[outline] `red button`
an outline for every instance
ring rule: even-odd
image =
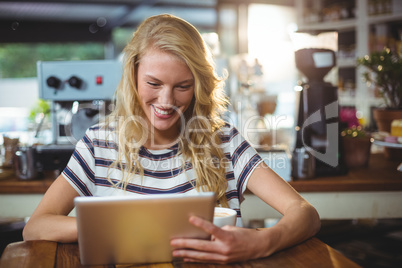
[[[97,76],[96,79],[96,83],[97,85],[101,85],[103,82],[103,77],[101,76]]]

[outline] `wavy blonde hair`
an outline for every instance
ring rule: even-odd
[[[143,177],[144,171],[139,161],[139,151],[144,142],[144,134],[149,135],[149,130],[143,120],[136,120],[146,117],[141,107],[137,87],[136,76],[139,64],[144,54],[150,49],[158,49],[176,56],[183,60],[188,66],[194,77],[194,94],[192,102],[184,115],[185,125],[181,126],[186,134],[179,137],[179,152],[183,155],[183,162],[190,159],[197,176],[196,183],[197,192],[201,189],[215,192],[219,203],[223,206],[228,206],[226,196],[227,182],[225,172],[225,164],[227,160],[221,147],[220,130],[224,123],[221,117],[226,108],[227,100],[223,88],[224,84],[223,80],[217,76],[212,55],[200,34],[195,27],[184,20],[174,16],[165,14],[151,17],[146,20],[139,26],[132,39],[124,49],[124,61],[122,78],[115,93],[115,108],[109,118],[108,124],[113,121],[118,124],[114,131],[118,139],[118,157],[109,168],[119,168],[123,173],[123,178],[119,183],[125,189],[132,178],[137,175]],[[122,159],[127,159],[124,165]],[[190,131],[195,129],[203,131]],[[118,121],[124,120],[124,123]]]

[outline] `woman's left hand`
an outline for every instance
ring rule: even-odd
[[[193,225],[202,229],[211,235],[211,240],[207,240],[183,238],[172,239],[170,244],[174,247],[173,256],[182,258],[188,262],[208,262],[221,263],[221,264],[241,261],[263,257],[269,255],[269,251],[264,249],[265,245],[258,240],[261,239],[261,231],[254,229],[250,229],[231,226],[225,226],[221,228],[214,225],[210,222],[194,216],[189,218],[189,220]]]

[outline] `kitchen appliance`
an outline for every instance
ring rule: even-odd
[[[336,60],[335,51],[328,49],[312,48],[298,49],[295,53],[296,66],[307,78],[307,82],[301,84],[302,90],[297,93],[297,112],[296,139],[293,163],[293,169],[292,174],[296,180],[300,174],[300,168],[305,164],[297,163],[297,159],[310,162],[314,161],[314,176],[323,176],[338,175],[346,173],[346,167],[343,160],[342,147],[340,143],[339,110],[337,88],[330,83],[324,81],[324,78],[328,73],[336,64]],[[315,159],[309,159],[310,155]],[[309,171],[309,177],[311,177],[311,171]]]
[[[92,60],[90,61],[53,61],[45,62],[40,60],[37,64],[37,69],[39,89],[39,97],[45,100],[51,101],[52,144],[36,146],[36,151],[35,155],[39,168],[45,170],[53,170],[57,169],[61,171],[66,165],[69,158],[74,150],[75,145],[84,135],[86,130],[110,113],[112,109],[112,105],[111,100],[119,82],[122,74],[122,63],[116,60]]]
[[[315,174],[315,163],[316,163],[315,159],[312,155],[312,154],[307,151],[305,147],[298,147],[300,148],[295,148],[295,149],[292,155],[292,177],[297,179],[300,180],[310,179],[314,178]]]
[[[36,168],[35,161],[35,151],[34,147],[26,146],[22,146],[24,147],[18,147],[17,151],[15,152],[14,161],[14,168],[16,175],[19,179],[26,180],[36,179],[38,176],[38,169]]]

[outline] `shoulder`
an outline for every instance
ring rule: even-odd
[[[240,134],[239,133],[239,132],[232,124],[225,122],[225,123],[220,129],[220,137],[223,143],[225,143],[229,142],[235,137]]]
[[[113,126],[107,124],[102,122],[94,125],[88,128],[85,134],[87,136],[90,138],[95,138],[95,139],[99,138],[106,139],[106,137],[110,136],[110,134],[114,133],[115,129]]]
[[[85,134],[81,140],[84,144],[87,144],[87,146],[94,147],[99,147],[97,146],[106,147],[115,147],[114,144],[116,134],[114,132],[114,128],[104,123],[98,123],[88,128]]]
[[[115,129],[114,124],[108,124],[104,122],[100,122],[96,124],[95,124],[88,128],[88,131],[96,131],[101,130],[114,131]]]

